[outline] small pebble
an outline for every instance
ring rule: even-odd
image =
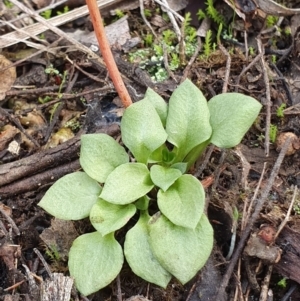
[[[277,136],[276,143],[276,150],[279,152],[282,148],[284,144],[289,137],[291,138],[291,141],[286,153],[286,156],[289,156],[295,154],[295,153],[300,147],[300,143],[299,139],[294,133],[290,132],[282,132]]]

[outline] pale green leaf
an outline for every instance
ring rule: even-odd
[[[138,209],[143,211],[148,209],[149,205],[150,198],[146,195],[142,197],[137,200],[134,204],[136,207]]]
[[[210,142],[210,140],[207,140],[193,148],[187,155],[184,159],[184,162],[187,162],[187,170],[191,169],[190,168],[197,160],[206,148]]]
[[[177,147],[177,155],[176,162],[182,161],[187,154],[196,146],[207,140],[211,135],[212,130],[209,121],[209,111],[207,106],[207,102],[201,91],[189,80],[185,80],[182,84],[179,85],[173,93],[170,99],[166,126],[166,130],[168,134],[168,141]]]
[[[152,104],[156,110],[164,126],[166,125],[166,121],[168,110],[167,104],[166,103],[162,97],[153,90],[150,88],[148,88],[145,94],[144,98]]]
[[[213,229],[206,215],[204,214],[203,214],[195,230],[197,236],[197,240],[199,244],[199,259],[197,262],[199,271],[203,266],[204,266],[210,255],[213,249],[214,235]]]
[[[123,227],[131,218],[135,214],[136,210],[136,206],[132,204],[124,205],[117,205],[109,203],[101,199],[99,199],[96,204],[92,207],[90,214],[90,220],[95,229],[102,234],[102,236],[115,231]]]
[[[152,222],[150,222],[148,228],[149,228],[150,244],[152,250],[156,258],[165,269],[179,280],[183,285],[194,277],[197,272],[201,269],[207,260],[212,247],[213,237],[213,233],[211,227],[205,218],[201,219],[198,226],[195,230],[174,225],[165,216],[161,215]],[[199,236],[203,236],[201,240]],[[208,246],[204,245],[208,242]]]
[[[203,213],[204,209],[205,199],[205,195],[204,190],[199,180],[191,175],[182,175],[168,190],[164,192],[160,189],[157,196],[158,206],[161,212],[173,223],[179,226],[186,227],[194,229],[197,225]]]
[[[128,231],[126,235],[124,246],[124,253],[127,261],[133,272],[140,277],[147,281],[155,284],[165,288],[170,280],[172,276],[162,267],[153,254],[149,244],[149,236],[147,228],[147,224],[149,219],[148,215],[144,213],[139,219],[135,226]]]
[[[179,162],[177,163],[176,163],[172,165],[171,164],[171,168],[173,168],[177,169],[183,174],[187,172],[187,163],[185,162]]]
[[[165,167],[158,165],[153,165],[150,170],[150,173],[151,179],[155,185],[162,189],[164,191],[166,191],[182,174],[180,170],[173,168]]]
[[[123,257],[122,248],[111,233],[103,237],[99,232],[94,232],[92,233],[82,235],[75,239],[69,253],[69,259],[68,263],[70,274],[74,278],[76,287],[82,294],[86,296],[98,291],[112,282],[118,276],[123,264]]]
[[[77,220],[82,219],[88,216],[93,205],[97,202],[101,189],[101,188],[97,181],[91,178],[85,172],[75,172],[64,176],[58,180],[51,186],[38,204],[42,208],[52,215],[60,219],[67,220]]]
[[[126,109],[122,118],[121,125],[122,140],[132,153],[137,161],[146,164],[149,157],[151,153],[162,145],[166,140],[167,134],[163,127],[162,123],[159,116],[154,107],[148,100],[142,100],[131,105]]]
[[[118,167],[108,176],[100,197],[106,201],[114,204],[118,204],[122,205],[131,203],[135,201],[141,197],[147,194],[154,186],[150,178],[150,173],[145,164],[137,163],[126,163]]]
[[[148,164],[160,162],[164,161],[163,160],[163,154],[164,152],[167,148],[165,144],[162,145],[154,151],[153,151],[148,159]]]
[[[107,177],[116,167],[129,161],[129,157],[124,148],[117,143],[113,138],[105,134],[98,133],[100,134],[92,134],[82,135],[81,140],[80,163],[85,172],[92,178],[96,180],[101,183],[104,183]]]
[[[208,103],[210,114],[210,121],[213,131],[212,136],[209,141],[219,147],[226,148],[230,148],[235,146],[240,143],[241,140],[245,134],[249,129],[257,117],[262,106],[259,102],[252,97],[237,93],[225,93],[213,97]]]

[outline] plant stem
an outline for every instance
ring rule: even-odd
[[[125,108],[132,104],[131,98],[126,88],[122,78],[116,64],[109,45],[105,32],[99,8],[98,8],[96,0],[86,0],[90,15],[93,25],[94,29],[104,61],[108,69],[109,75],[112,80],[116,90]]]

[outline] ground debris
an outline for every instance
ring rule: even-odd
[[[0,101],[4,99],[6,95],[6,92],[9,91],[14,82],[16,78],[16,69],[17,68],[13,67],[6,68],[11,65],[11,62],[2,55],[0,55]]]
[[[283,251],[282,258],[275,266],[275,270],[284,277],[288,278],[295,281],[300,284],[300,232],[295,229],[289,227],[285,227],[281,233],[277,240],[278,246],[279,244]]]
[[[43,241],[52,252],[59,253],[55,256],[59,256],[61,259],[66,260],[68,256],[68,253],[73,242],[78,235],[77,231],[76,231],[72,221],[67,221],[54,218],[51,221],[51,227],[44,230],[40,236]]]

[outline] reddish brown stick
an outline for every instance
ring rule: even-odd
[[[96,0],[86,0],[92,22],[99,45],[103,58],[108,70],[109,75],[112,80],[116,90],[124,106],[127,107],[132,104],[131,98],[126,88],[122,78],[118,69],[111,51],[110,46],[106,37],[106,36],[99,9]]]

